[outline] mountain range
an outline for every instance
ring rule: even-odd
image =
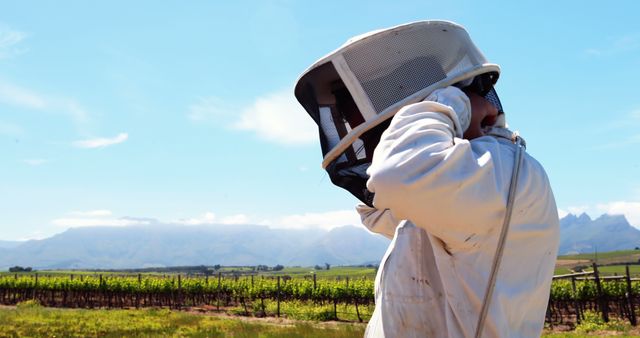
[[[230,266],[260,265],[311,266],[318,264],[344,265],[375,264],[380,261],[389,242],[385,237],[372,234],[360,227],[346,226],[335,228],[329,231],[317,229],[273,229],[265,226],[251,225],[207,225],[191,226],[164,224],[119,227],[91,227],[73,228],[43,240],[31,240],[24,242],[0,242],[0,271],[12,266],[28,266],[38,269],[96,269],[101,268],[118,269],[175,266],[213,265],[218,264]]]
[[[117,269],[178,266],[211,265],[219,264],[229,266],[261,265],[310,266],[325,264],[343,265],[378,264],[390,242],[387,238],[370,233],[361,227],[349,226],[338,227],[328,231],[319,229],[277,229],[256,225],[208,225],[188,226],[153,222],[147,225],[120,227],[94,227],[72,228],[46,239],[23,241],[0,241],[0,271],[16,265],[41,269]],[[593,220],[587,214],[578,215],[569,214],[560,221],[561,240],[559,254],[602,252],[640,247],[640,230],[630,225],[624,216],[603,215]]]
[[[640,230],[630,225],[626,218],[622,215],[611,215],[605,214],[596,219],[592,219],[584,213],[578,216],[570,214],[560,220],[560,245],[559,254],[567,254],[601,252],[635,249],[636,247],[640,247]]]

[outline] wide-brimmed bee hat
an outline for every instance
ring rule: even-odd
[[[420,21],[364,34],[351,39],[341,47],[318,60],[301,75],[295,87],[295,96],[318,126],[323,159],[322,167],[326,169],[333,183],[349,191],[364,203],[371,205],[373,196],[366,190],[366,172],[381,134],[386,129],[392,116],[403,106],[421,101],[436,89],[453,85],[476,86],[478,92],[503,111],[494,87],[501,71],[497,64],[489,63],[462,26],[448,21]]]

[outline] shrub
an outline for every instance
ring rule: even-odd
[[[9,268],[9,272],[31,272],[32,270],[32,268],[31,267],[27,267],[15,266]]]
[[[589,311],[585,311],[581,323],[576,326],[576,333],[582,334],[587,333],[591,333],[599,331],[609,331],[628,332],[630,328],[630,324],[628,324],[622,320],[615,318],[610,318],[609,322],[605,323],[601,315],[597,312]]]
[[[31,299],[33,300],[29,300],[18,303],[17,306],[18,309],[29,309],[42,307],[39,301],[35,299]]]

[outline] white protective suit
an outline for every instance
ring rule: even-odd
[[[381,263],[376,279],[376,308],[367,328],[366,337],[474,337],[505,213],[516,148],[507,129],[495,129],[493,135],[480,137],[470,141],[461,138],[455,127],[460,122],[450,107],[435,102],[425,101],[406,106],[395,115],[375,150],[372,163],[367,172],[370,176],[367,186],[375,194],[374,207],[358,206],[363,222],[369,229],[393,239]],[[483,337],[539,337],[543,326],[559,240],[559,223],[557,210],[548,179],[541,165],[525,152],[520,171],[510,226],[494,290],[483,331]]]

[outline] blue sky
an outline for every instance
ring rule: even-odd
[[[299,74],[318,58],[338,47],[351,36],[375,29],[426,19],[448,19],[464,25],[488,58],[503,68],[498,88],[510,125],[526,138],[529,152],[547,168],[561,212],[624,213],[634,226],[640,227],[640,101],[637,84],[640,78],[640,6],[634,0],[596,6],[577,1],[548,2],[398,1],[258,1],[128,2],[44,1],[3,3],[0,10],[0,239],[11,240],[47,237],[73,226],[141,224],[145,218],[188,224],[215,223],[250,223],[284,227],[320,226],[325,228],[357,222],[354,197],[332,185],[320,166],[321,156],[314,125],[294,100],[291,89]]]

